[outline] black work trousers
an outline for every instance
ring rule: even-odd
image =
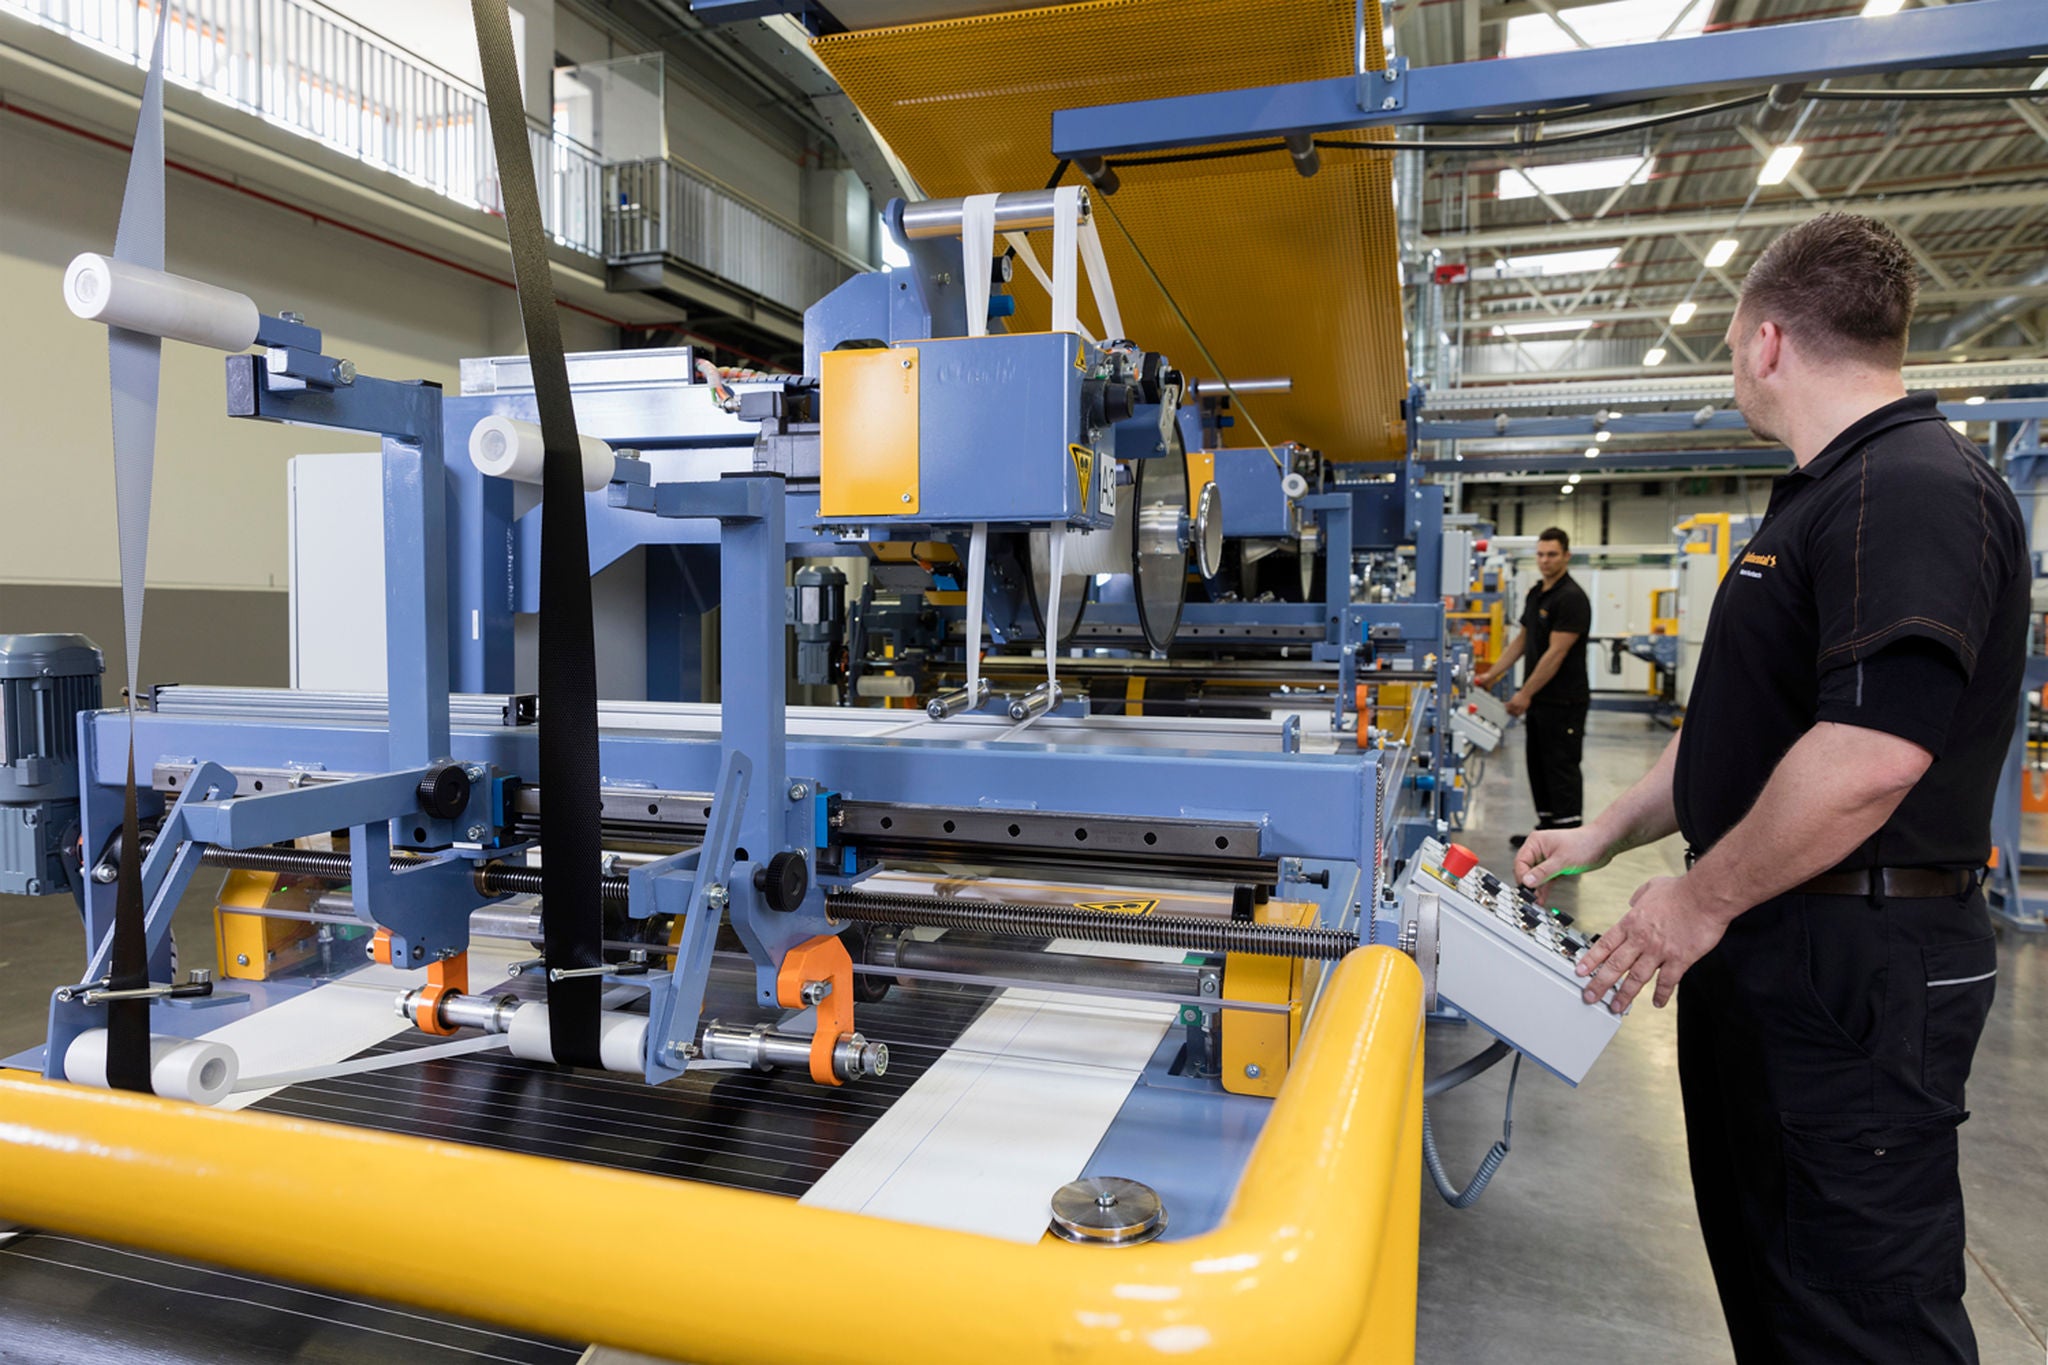
[[[1679,990],[1679,1068],[1698,1216],[1737,1359],[1743,1365],[1815,1362],[1899,1365],[1977,1361],[1976,1343],[1964,1306],[1964,1212],[1958,1169],[1958,1126],[1965,1120],[1964,1086],[1993,995],[1998,958],[1981,893],[1963,897],[1896,899],[1787,895],[1737,918],[1722,942],[1687,973]]]
[[[1577,827],[1582,821],[1583,789],[1581,766],[1588,702],[1547,703],[1539,697],[1524,714],[1528,776],[1537,816],[1536,829]]]

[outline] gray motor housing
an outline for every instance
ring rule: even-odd
[[[104,656],[89,638],[76,634],[0,635],[0,894],[60,894],[70,889],[62,859],[64,834],[78,818],[80,782],[77,717],[101,706]]]

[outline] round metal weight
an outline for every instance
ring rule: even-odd
[[[1074,1243],[1113,1246],[1137,1245],[1155,1239],[1166,1229],[1167,1213],[1157,1193],[1144,1183],[1118,1177],[1083,1177],[1058,1189],[1051,1200],[1051,1232]]]

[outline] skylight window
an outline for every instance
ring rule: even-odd
[[[1505,201],[1533,197],[1541,193],[1553,196],[1606,189],[1647,182],[1654,168],[1654,157],[1630,156],[1530,167],[1525,171],[1509,168],[1499,174],[1498,198]]]
[[[1493,335],[1512,337],[1516,336],[1585,331],[1593,325],[1592,319],[1548,319],[1534,321],[1501,323],[1492,328]]]
[[[1498,278],[1522,278],[1597,272],[1609,269],[1619,259],[1620,247],[1607,247],[1514,256],[1495,260],[1494,273]]]
[[[1570,35],[1575,32],[1587,45],[1598,47],[1649,42],[1665,37],[1691,37],[1702,33],[1713,8],[1712,0],[1613,0],[1607,3],[1580,6],[1558,10],[1562,23],[1545,13],[1526,14],[1508,20],[1502,56],[1519,56],[1575,50],[1580,44]]]

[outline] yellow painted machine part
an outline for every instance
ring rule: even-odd
[[[895,516],[920,510],[919,425],[919,354],[913,347],[825,352],[821,357],[821,438],[820,515],[830,517]]]
[[[217,902],[215,917],[216,959],[221,977],[262,981],[318,956],[317,926],[306,922],[233,912],[236,908],[255,909],[271,908],[310,911],[317,895],[302,887],[280,889],[278,875],[237,870],[228,872]]]
[[[926,1361],[1081,1362],[1138,1360],[1390,1363],[1413,1360],[1421,1160],[1422,980],[1413,962],[1390,948],[1367,947],[1339,963],[1312,1021],[1293,1077],[1274,1106],[1221,1226],[1196,1238],[1114,1250],[1055,1244],[1024,1245],[803,1206],[789,1199],[280,1116],[226,1113],[148,1097],[31,1080],[0,1079],[0,1218],[583,1341],[713,1365],[801,1359],[816,1365],[900,1365]],[[408,1232],[406,1202],[364,1196],[373,1189],[430,1193],[432,1208],[516,1210],[486,1255],[454,1254],[446,1238]],[[790,1279],[791,1253],[829,1249],[837,1270]],[[667,1239],[678,1260],[664,1273],[645,1236],[619,1236],[622,1220]],[[900,1286],[896,1312],[878,1308],[877,1267]],[[651,1270],[677,1288],[670,1294],[631,1291]]]
[[[1231,1093],[1272,1096],[1280,1093],[1301,1037],[1305,1006],[1320,978],[1321,964],[1294,958],[1235,953],[1225,955],[1223,994],[1226,999],[1288,1004],[1287,1013],[1223,1009],[1221,1020],[1221,1085]],[[1269,901],[1255,910],[1255,919],[1261,923],[1313,926],[1318,910],[1314,903]]]
[[[1288,377],[1291,393],[1249,396],[1242,404],[1270,441],[1297,440],[1339,460],[1395,458],[1403,451],[1398,407],[1404,390],[1403,334],[1389,151],[1325,148],[1317,176],[1303,180],[1276,141],[1274,149],[1244,158],[1123,167],[1112,207],[1229,378]],[[930,197],[1038,189],[1056,169],[1048,137],[1055,109],[1349,75],[1353,70],[1354,0],[1092,0],[1082,3],[835,35],[815,40],[814,51]],[[1199,380],[1216,380],[1108,212],[1098,211],[1099,229],[1127,334]],[[1049,330],[1049,300],[1020,269],[1014,332]],[[1384,67],[1380,0],[1365,0],[1367,66]],[[1257,443],[1242,420],[1231,437],[1240,447]],[[1049,232],[1033,240],[1041,261],[1049,261]],[[1383,141],[1385,133],[1356,133],[1344,141]],[[1082,319],[1097,325],[1083,285]]]

